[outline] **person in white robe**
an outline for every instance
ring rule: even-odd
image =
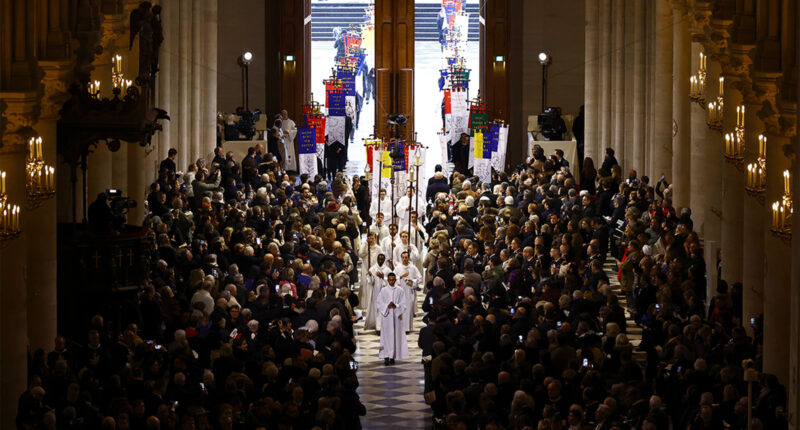
[[[418,213],[416,211],[411,213],[411,227],[412,233],[410,236],[410,242],[415,245],[418,249],[422,249],[427,242],[429,236],[423,225],[419,221]]]
[[[375,218],[373,224],[369,228],[369,233],[375,233],[377,237],[377,242],[378,244],[386,237],[390,235],[388,225],[384,224],[385,214],[379,212]]]
[[[408,229],[411,212],[415,211],[419,212],[418,207],[424,207],[425,203],[425,198],[417,198],[415,195],[415,189],[412,185],[406,188],[406,194],[400,198],[395,206],[398,219],[397,223],[401,229]]]
[[[296,155],[294,149],[294,142],[297,132],[297,127],[295,122],[288,117],[288,111],[284,109],[281,112],[282,148],[280,148],[283,152],[283,157],[285,169],[290,170],[297,170]]]
[[[413,330],[413,319],[415,308],[417,291],[417,287],[421,279],[421,275],[416,266],[410,260],[409,251],[403,251],[401,257],[401,263],[394,269],[405,292],[406,303],[405,310],[403,315],[405,332],[409,332]]]
[[[371,291],[371,301],[366,307],[366,316],[364,326],[365,330],[371,330],[380,329],[381,318],[378,318],[378,313],[377,303],[380,292],[386,285],[389,273],[391,273],[391,270],[386,263],[385,257],[382,253],[378,255],[376,264],[370,267],[368,274],[368,284]]]
[[[394,266],[393,255],[394,257],[394,249],[400,245],[400,239],[398,231],[398,228],[396,224],[390,224],[389,228],[390,234],[382,240],[380,244],[382,251],[386,256],[389,262],[391,268]]]
[[[379,254],[381,254],[381,247],[377,245],[375,233],[369,233],[366,241],[362,243],[358,251],[358,257],[362,260],[361,271],[359,279],[359,300],[361,309],[367,309],[371,301],[371,294],[372,290],[371,285],[367,279],[367,275],[370,268],[376,264]]]
[[[369,213],[371,218],[375,219],[378,213],[383,213],[385,218],[391,219],[392,215],[392,204],[391,199],[387,197],[387,193],[385,189],[381,189],[379,192],[379,198],[371,202]]]
[[[409,357],[406,335],[404,328],[405,309],[407,301],[404,289],[397,285],[397,276],[390,272],[387,276],[387,283],[378,295],[376,307],[381,317],[381,325],[379,358],[383,358],[385,365],[394,364],[396,359],[405,359]]]
[[[404,230],[400,232],[400,242],[395,245],[394,252],[393,260],[395,263],[395,268],[402,260],[402,252],[409,252],[410,260],[412,265],[416,265],[420,258],[419,250],[415,246],[409,242],[409,236],[408,231]]]

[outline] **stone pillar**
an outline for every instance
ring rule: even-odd
[[[705,172],[707,176],[707,182],[704,187],[710,191],[706,194],[705,205],[705,215],[704,228],[702,233],[705,241],[711,240],[718,244],[721,240],[722,200],[722,193],[718,191],[722,189],[722,166],[724,162],[724,150],[722,134],[707,127],[703,147],[705,151]],[[718,80],[721,73],[720,63],[709,58],[707,64],[706,101],[716,100],[718,92]],[[707,118],[707,113],[703,110],[703,123]],[[713,261],[707,261],[708,267],[713,268]],[[715,288],[710,291],[714,292]]]
[[[612,5],[611,0],[600,0],[600,31],[598,36],[600,40],[600,110],[599,114],[600,120],[598,149],[601,159],[605,149],[611,146],[611,127],[613,119],[612,86],[612,58],[611,54],[612,26]]]
[[[706,195],[708,171],[706,169],[706,136],[708,129],[706,122],[706,111],[697,103],[691,103],[690,109],[691,117],[691,148],[690,167],[692,178],[690,182],[690,205],[695,229],[699,234],[703,235],[706,216]],[[699,54],[703,52],[702,45],[699,41],[692,41],[691,67],[693,71],[699,70]]]
[[[137,201],[137,206],[129,211],[127,219],[128,224],[135,225],[141,225],[144,218],[144,205],[146,198],[145,157],[145,152],[138,142],[130,142],[125,144],[127,145],[127,170],[128,196]]]
[[[770,219],[765,217],[765,200],[758,201],[754,196],[746,196],[743,208],[743,237],[742,248],[747,254],[747,261],[742,268],[743,298],[742,322],[749,335],[754,334],[748,318],[757,317],[763,313],[764,274],[765,258],[764,248],[765,230],[769,225]],[[758,135],[764,132],[764,126],[756,114],[760,105],[756,99],[745,100],[745,121],[746,131],[746,158],[745,163],[755,162],[758,152]]]
[[[204,11],[203,21],[205,42],[203,51],[205,60],[203,66],[205,76],[201,97],[203,101],[202,105],[202,123],[203,133],[201,143],[201,153],[210,153],[216,145],[217,81],[218,77],[217,52],[217,24],[218,18],[217,0],[205,0],[206,7]],[[179,170],[185,170],[187,166],[179,166]]]
[[[639,1],[635,1],[633,18],[634,32],[633,45],[634,45],[633,68],[633,131],[632,162],[631,167],[637,170],[638,174],[650,174],[645,171],[646,115],[646,98],[647,94],[646,81],[646,53],[647,41],[646,30],[646,3]]]
[[[690,103],[688,99],[689,89],[689,79],[691,72],[691,44],[689,30],[689,17],[683,2],[673,2],[673,18],[674,24],[673,33],[673,110],[672,115],[677,129],[673,141],[673,163],[672,167],[673,205],[679,212],[681,208],[690,206],[689,188],[692,181],[690,176],[693,172],[690,168],[691,150]]]
[[[585,5],[586,24],[585,35],[585,78],[584,113],[585,117],[584,130],[584,143],[585,157],[591,157],[597,166],[602,153],[598,152],[599,144],[599,88],[598,84],[599,70],[598,57],[599,53],[598,42],[599,0],[586,0]]]
[[[742,249],[744,190],[745,183],[742,168],[731,162],[725,162],[723,169],[722,208],[722,278],[730,284],[742,281],[743,247]],[[725,82],[723,132],[734,132],[736,117],[736,107],[740,105],[742,101],[741,93],[733,89],[735,81],[734,76],[728,75]]]
[[[787,322],[791,321],[790,303],[791,297],[790,290],[791,250],[788,244],[767,231],[765,235],[764,248],[766,252],[764,306],[764,349],[763,370],[767,373],[775,374],[783,385],[789,381],[789,364],[790,354],[789,348],[792,328]],[[767,149],[767,178],[766,207],[771,221],[771,204],[783,195],[783,171],[791,167],[789,161],[784,155],[783,147],[790,144],[790,140],[768,125],[766,135],[768,140]]]
[[[625,95],[626,91],[625,78],[625,0],[613,0],[613,16],[612,20],[613,36],[613,59],[612,70],[613,74],[612,91],[613,120],[611,133],[612,139],[609,143],[615,150],[615,155],[621,166],[629,166],[630,163],[626,160],[625,147],[624,143],[625,137]]]
[[[655,33],[654,66],[655,70],[654,89],[655,106],[654,111],[654,130],[655,134],[650,153],[651,167],[649,175],[653,180],[653,184],[663,173],[671,183],[672,169],[672,96],[673,78],[672,80],[673,64],[673,23],[671,7],[668,0],[655,0]]]
[[[30,212],[26,210],[25,170],[26,158],[28,153],[27,142],[34,132],[32,128],[39,116],[41,94],[32,91],[0,92],[0,108],[4,102],[7,107],[5,114],[6,121],[0,151],[0,169],[6,172],[6,189],[9,205],[17,205],[22,209],[19,217],[22,232],[20,236],[0,246],[0,387],[0,428],[16,428],[15,421],[19,396],[27,389],[27,364],[28,330],[26,274],[27,270],[27,237],[32,226],[27,223]]]
[[[26,222],[30,242],[36,246],[27,246],[27,267],[37,268],[29,272],[26,281],[28,292],[27,296],[28,308],[38,310],[28,313],[28,331],[31,350],[43,347],[48,352],[53,346],[53,341],[57,333],[57,251],[56,236],[57,220],[56,197],[44,201],[38,208],[27,211]],[[73,66],[72,61],[40,61],[39,64],[44,72],[45,95],[42,102],[42,110],[40,119],[36,126],[37,135],[42,138],[44,160],[47,165],[53,166],[57,170],[69,168],[57,163],[57,138],[56,129],[60,108],[69,96],[66,90]],[[66,197],[69,193],[69,189],[65,189],[60,192]]]

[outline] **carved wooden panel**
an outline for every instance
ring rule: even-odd
[[[407,126],[400,130],[401,134],[401,138],[407,140],[413,138],[414,122],[414,70],[411,68],[403,68],[399,70],[397,82],[396,96],[397,104],[397,113],[400,113],[408,117],[408,121]]]
[[[386,135],[385,114],[400,113],[408,116],[410,120],[406,127],[407,133],[411,133],[413,129],[413,78],[414,56],[414,24],[415,2],[411,0],[384,0],[375,3],[375,24],[376,70],[384,69],[382,83],[376,83],[378,101],[375,105],[376,113],[376,123],[379,134]],[[399,101],[401,97],[401,89],[405,95],[403,103]],[[404,73],[401,77],[401,69],[410,69]],[[380,80],[376,72],[376,81]]]
[[[377,136],[388,136],[388,131],[386,125],[386,117],[391,107],[383,104],[391,102],[392,86],[391,71],[387,68],[380,68],[375,71],[376,84],[375,122]]]

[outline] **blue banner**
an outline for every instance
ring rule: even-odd
[[[486,143],[485,148],[488,148],[490,152],[498,152],[498,143],[500,126],[497,124],[492,124],[489,128],[486,138]],[[490,158],[489,156],[484,158]]]
[[[316,145],[316,128],[301,128],[297,130],[297,138],[299,149],[299,154],[316,154],[317,150]]]
[[[398,159],[393,159],[393,169],[395,172],[400,171],[406,171],[406,158],[405,156]],[[402,152],[404,153],[406,152],[403,144],[401,143],[395,146],[395,147],[399,147]]]
[[[343,84],[344,92],[346,96],[355,96],[355,75],[354,70],[347,68],[337,68],[337,78],[341,80]]]
[[[328,116],[341,116],[341,117],[345,116],[345,93],[340,91],[341,92],[330,92],[328,96]]]

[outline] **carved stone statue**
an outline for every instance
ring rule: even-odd
[[[141,2],[138,8],[131,12],[130,21],[130,47],[131,49],[137,34],[140,36],[139,55],[139,80],[150,82],[158,71],[158,55],[160,46],[163,41],[163,31],[160,17],[161,7],[160,5],[153,6],[149,1]]]

